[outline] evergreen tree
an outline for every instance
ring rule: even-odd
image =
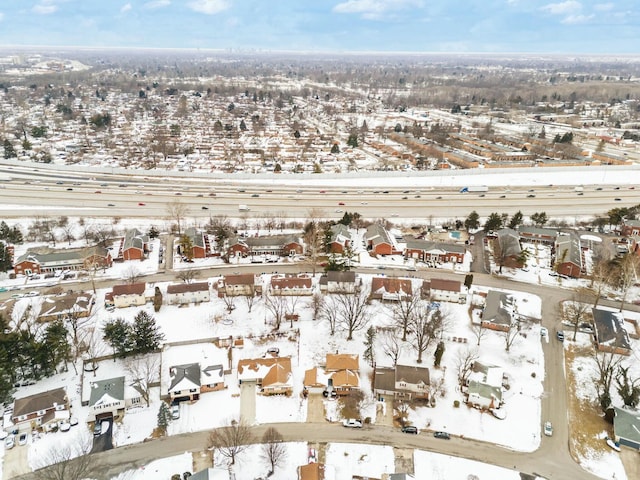
[[[12,264],[10,255],[6,245],[4,242],[0,241],[0,272],[6,272],[12,268]]]
[[[476,211],[472,211],[464,222],[465,229],[468,231],[472,230],[476,230],[479,226],[480,225],[479,220],[479,216],[477,212]]]
[[[437,345],[436,349],[434,353],[434,365],[435,367],[439,367],[441,362],[441,360],[445,350],[445,347],[444,342],[440,341]]]
[[[4,158],[6,159],[13,158],[17,157],[17,154],[10,140],[6,139],[5,139],[3,144],[4,148]]]
[[[131,350],[132,330],[131,326],[122,318],[116,318],[118,319],[108,321],[103,328],[103,337],[111,346],[116,357],[124,358]]]
[[[490,214],[488,218],[483,227],[484,231],[487,232],[492,230],[496,230],[502,227],[502,218],[499,214],[494,212]]]
[[[536,227],[542,228],[546,224],[548,220],[547,216],[545,212],[537,212],[533,214],[532,214],[530,218]]]
[[[523,215],[521,211],[517,211],[511,218],[510,223],[509,221],[508,227],[512,229],[515,229],[523,223]]]
[[[158,229],[154,226],[153,225],[149,228],[148,233],[147,233],[150,239],[154,239],[158,238],[160,233]]]
[[[367,330],[364,343],[365,347],[365,352],[364,350],[363,356],[364,360],[368,362],[370,366],[373,366],[375,362],[374,350],[374,346],[376,331],[374,327],[370,326]]]
[[[166,402],[161,402],[158,413],[157,418],[157,426],[164,434],[171,420],[171,414]]]
[[[147,353],[157,350],[165,337],[156,324],[155,318],[142,310],[135,316],[133,325],[132,336],[133,346],[136,353]]]
[[[358,147],[358,138],[357,133],[351,133],[348,138],[347,143],[347,145],[352,146],[350,147],[354,148]]]
[[[338,143],[334,143],[331,148],[331,152],[332,154],[336,154],[340,153],[340,151]]]

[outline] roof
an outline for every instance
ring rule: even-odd
[[[330,243],[335,243],[344,244],[348,241],[352,241],[352,236],[350,231],[346,225],[340,223],[335,224],[330,227],[331,234]]]
[[[258,237],[246,237],[243,241],[250,247],[281,247],[286,244],[295,243],[302,244],[300,237],[297,235],[290,234],[288,235],[278,235]]]
[[[640,412],[633,412],[613,406],[615,414],[613,421],[615,436],[637,443],[640,443]]]
[[[337,283],[355,283],[356,279],[356,273],[353,271],[328,271],[326,274],[326,280],[328,284],[328,282]]]
[[[468,384],[468,394],[470,395],[474,394],[482,398],[490,400],[494,398],[501,402],[502,400],[502,388],[494,386],[481,382],[470,380]]]
[[[328,384],[327,377],[317,366],[313,368],[305,371],[303,385],[306,387],[314,387],[325,386]]]
[[[371,294],[382,294],[386,293],[391,294],[395,294],[399,296],[408,296],[412,295],[412,283],[410,279],[405,279],[397,277],[375,277],[372,279],[371,290]]]
[[[254,274],[238,274],[236,275],[224,275],[224,281],[225,285],[254,285],[256,280]]]
[[[490,290],[487,294],[484,310],[481,318],[486,321],[490,321],[494,323],[501,324],[510,325],[512,321],[513,306],[514,300],[512,296],[508,294],[494,290]]]
[[[282,380],[284,372],[291,372],[291,357],[265,357],[267,358],[245,359],[238,360],[238,380],[252,380],[259,379],[264,380],[270,372],[274,365],[278,365],[278,371],[268,378],[269,381],[275,381]]]
[[[374,382],[374,388],[380,390],[391,391],[395,391],[395,369],[391,367],[377,367],[377,365],[375,369]]]
[[[79,292],[74,292],[70,291],[59,295],[48,295],[44,297],[40,310],[39,317],[45,317],[61,315],[66,315],[75,316],[90,311],[94,297],[93,293]]]
[[[113,403],[113,401],[119,402],[124,400],[124,386],[125,380],[123,376],[109,379],[90,382],[91,394],[90,392],[89,405],[91,406],[109,403]]]
[[[518,231],[521,236],[534,237],[546,237],[555,238],[558,232],[557,230],[549,228],[543,228],[532,226],[520,226]]]
[[[434,278],[430,282],[430,289],[432,290],[449,291],[459,293],[461,290],[461,282],[456,280],[450,280]]]
[[[502,254],[505,256],[519,256],[521,252],[521,248],[519,240],[519,235],[517,231],[513,229],[508,228],[504,228],[497,231],[496,233],[498,241],[502,250]]]
[[[422,383],[428,385],[430,382],[430,372],[428,367],[401,365],[397,365],[395,371],[395,381],[403,381],[408,384],[416,385]]]
[[[303,288],[310,289],[312,286],[312,278],[307,275],[275,275],[271,277],[271,288],[284,290],[287,289],[299,289]]]
[[[324,472],[325,468],[324,464],[318,463],[310,463],[305,465],[299,466],[299,471],[298,480],[324,480]]]
[[[110,254],[106,248],[97,246],[85,247],[61,249],[55,249],[47,247],[39,247],[30,249],[16,260],[16,264],[26,261],[30,261],[41,264],[49,264],[51,263],[63,265],[70,262],[82,262],[87,258],[94,255],[99,256],[106,257]]]
[[[599,345],[603,345],[630,350],[631,348],[630,341],[627,330],[624,327],[624,318],[621,312],[605,310],[597,308],[592,308],[592,312],[594,321],[595,336]]]
[[[579,267],[582,267],[582,258],[580,238],[577,233],[573,232],[559,234],[556,238],[555,245],[556,253],[555,257],[557,263],[565,263],[569,262]]]
[[[184,235],[190,238],[192,246],[196,247],[205,248],[205,244],[204,239],[203,232],[199,231],[194,227],[189,227],[184,231]]]
[[[374,245],[384,244],[395,245],[389,234],[382,224],[378,223],[374,223],[367,228],[364,237],[365,235],[366,240]]]
[[[448,253],[454,253],[463,254],[467,251],[465,245],[451,243],[431,241],[430,240],[418,239],[413,236],[405,236],[403,239],[408,250],[418,250],[430,252],[439,252],[443,254]]]
[[[201,380],[200,363],[190,363],[192,364],[179,365],[170,367],[169,371],[171,379],[171,382],[169,387],[169,391],[187,390],[195,387],[198,388],[201,386]]]
[[[67,396],[64,388],[61,387],[56,389],[34,394],[29,396],[17,399],[14,402],[14,408],[12,418],[17,418],[23,415],[28,415],[40,411],[56,407],[58,405],[67,405]]]
[[[144,244],[149,242],[149,238],[148,235],[144,234],[136,228],[126,230],[123,242],[123,250],[127,250],[132,248],[141,250],[144,248]]]
[[[112,296],[115,297],[121,295],[140,295],[144,294],[146,287],[146,283],[135,283],[137,284],[132,284],[114,285],[112,288]]]
[[[209,286],[208,282],[197,282],[195,283],[188,283],[172,284],[167,287],[167,294],[175,294],[191,292],[205,291],[209,291]]]
[[[353,370],[359,370],[359,354],[334,354],[326,353],[326,362],[325,369],[328,371],[335,371],[348,369]]]
[[[360,383],[359,378],[357,371],[351,370],[339,370],[330,375],[332,382],[333,386],[340,387],[340,386],[345,387],[343,386],[359,387]]]

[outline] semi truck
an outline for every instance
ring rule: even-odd
[[[483,192],[487,192],[488,190],[488,186],[465,186],[460,189],[460,193],[464,193]]]
[[[240,204],[238,208],[240,210],[238,211],[245,212],[250,211],[250,208],[245,204]]]

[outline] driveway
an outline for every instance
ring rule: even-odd
[[[324,397],[319,393],[310,393],[307,398],[307,423],[316,423],[325,422],[326,418],[324,406]]]
[[[256,384],[253,382],[245,382],[240,385],[240,415],[249,425],[253,425],[256,420]]]
[[[12,449],[8,450],[5,449],[2,469],[3,473],[3,479],[7,480],[23,474],[31,472],[31,469],[28,464],[28,457],[27,457],[29,445],[25,446],[18,446],[17,444]]]
[[[376,425],[382,425],[386,426],[393,427],[393,396],[387,395],[381,395],[385,402],[378,403],[376,411]]]
[[[112,436],[113,426],[113,418],[105,419],[100,421],[104,424],[104,422],[108,422],[108,429],[99,435],[93,437],[93,446],[90,453],[102,452],[113,448]]]

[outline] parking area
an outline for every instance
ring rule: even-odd
[[[23,474],[29,473],[32,470],[29,468],[27,455],[28,451],[28,446],[19,446],[17,445],[8,450],[5,450],[3,462],[3,479],[7,480]]]

